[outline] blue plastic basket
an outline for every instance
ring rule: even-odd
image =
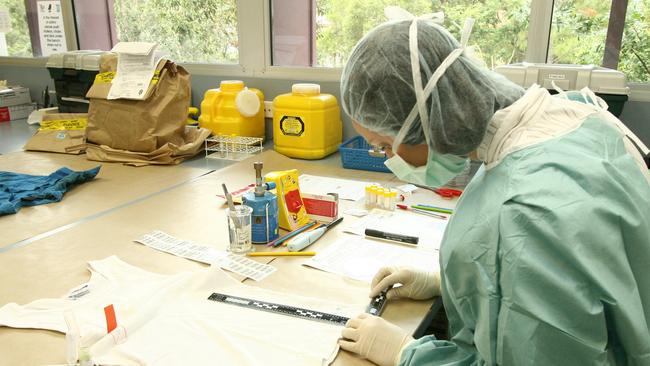
[[[362,136],[356,136],[342,143],[339,148],[342,164],[344,168],[382,172],[391,172],[383,163],[388,159],[385,157],[375,157],[370,155],[369,152],[372,148],[363,138]]]

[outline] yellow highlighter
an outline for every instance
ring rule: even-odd
[[[247,253],[247,256],[253,257],[264,256],[312,256],[316,255],[316,252],[311,251],[307,251],[289,252],[278,251],[276,252],[255,252]]]

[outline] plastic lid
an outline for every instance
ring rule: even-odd
[[[222,80],[220,84],[220,89],[223,91],[239,91],[244,89],[244,82],[240,80]]]
[[[292,85],[292,93],[294,94],[309,95],[319,95],[320,93],[320,85],[318,84],[306,83],[298,83]]]
[[[46,64],[46,67],[51,68],[61,68],[97,71],[99,70],[100,58],[105,52],[101,51],[80,50],[78,51],[71,51],[60,53],[50,55]]]
[[[252,117],[258,114],[259,110],[260,112],[261,103],[257,94],[245,87],[244,90],[240,91],[237,95],[235,99],[235,103],[240,114],[245,117]]]
[[[397,193],[396,191],[392,191],[392,189],[389,193],[389,196],[392,197],[397,197]]]

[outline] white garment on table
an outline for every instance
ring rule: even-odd
[[[0,326],[6,326],[16,328],[24,328],[45,329],[66,333],[67,327],[63,315],[64,310],[71,310],[76,318],[80,334],[84,342],[93,343],[106,334],[107,330],[104,307],[113,304],[118,324],[126,319],[131,318],[138,308],[138,304],[144,302],[153,295],[163,293],[188,280],[193,275],[189,272],[183,272],[173,275],[165,275],[149,272],[123,262],[116,255],[101,260],[88,262],[88,268],[91,274],[89,282],[76,287],[62,298],[40,299],[23,306],[13,303],[9,303],[0,308]]]
[[[210,295],[215,292],[306,308],[350,317],[364,310],[365,297],[356,305],[347,305],[271,291],[241,284],[216,267],[207,270],[170,276],[153,274],[129,265],[113,256],[102,261],[90,262],[92,290],[78,300],[59,299],[39,300],[22,307],[12,303],[0,309],[0,324],[9,326],[50,329],[64,332],[66,328],[62,314],[65,309],[73,308],[82,336],[82,346],[90,346],[89,350],[94,362],[102,364],[137,365],[188,365],[211,364],[238,365],[320,365],[334,354],[342,326],[249,309],[207,300]],[[103,307],[108,299],[116,305],[118,328],[107,336]],[[118,302],[111,295],[120,296],[124,299]]]

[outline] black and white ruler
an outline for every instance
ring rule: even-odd
[[[240,297],[218,293],[212,293],[207,300],[215,301],[237,306],[295,317],[311,320],[332,323],[341,325],[345,325],[349,318],[337,315],[296,307]]]

